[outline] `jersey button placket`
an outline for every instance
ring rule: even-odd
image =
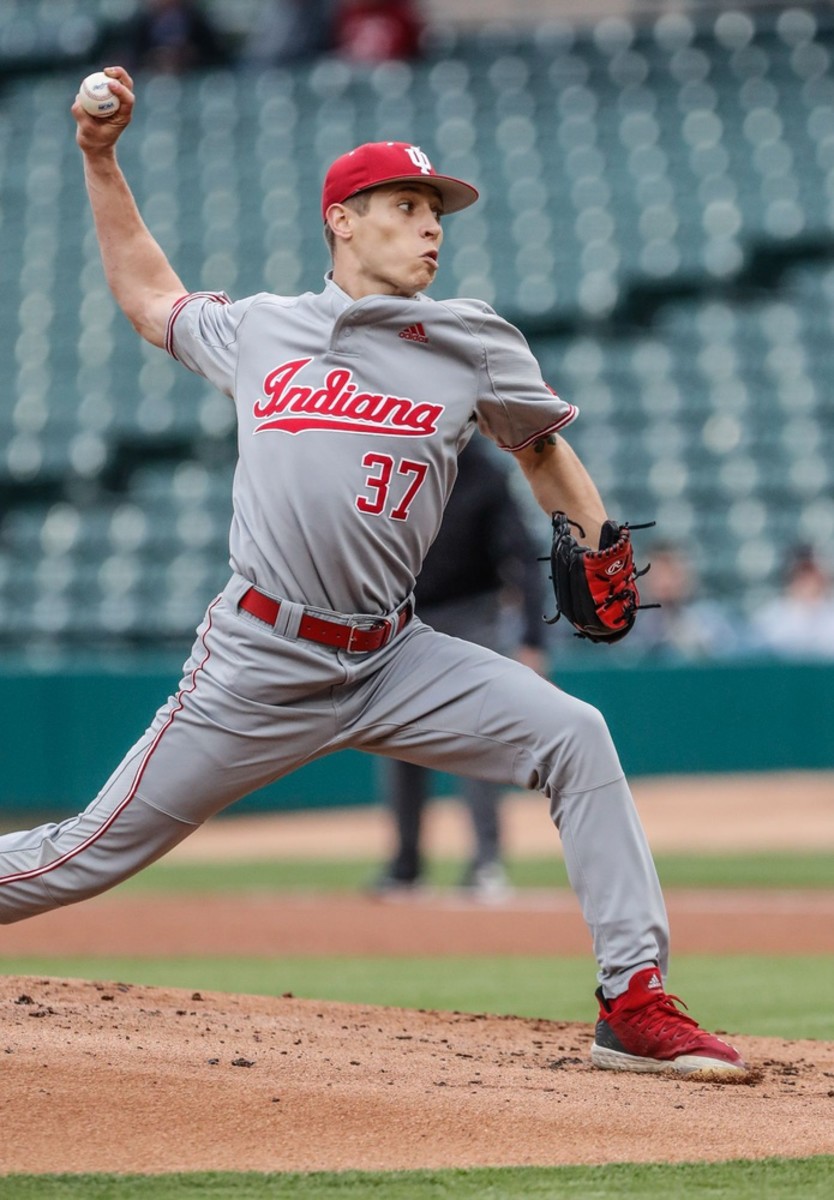
[[[341,350],[350,353],[350,344],[355,327],[352,317],[348,315],[339,322],[334,332],[331,342],[331,351],[337,354]]]

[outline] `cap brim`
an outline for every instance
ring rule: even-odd
[[[400,183],[411,183],[427,185],[436,189],[442,197],[445,214],[457,212],[475,203],[479,197],[479,191],[471,185],[452,177],[440,175],[426,175],[418,173],[393,177],[379,181],[365,188],[359,189],[351,195],[357,195],[364,191],[369,191],[382,186]]]

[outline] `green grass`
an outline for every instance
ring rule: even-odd
[[[226,864],[180,863],[165,860],[146,869],[120,887],[135,892],[266,891],[289,890],[360,891],[379,872],[380,864],[374,861],[277,860]],[[834,853],[694,855],[657,855],[656,862],[663,887],[782,888],[834,888]],[[512,883],[519,888],[568,887],[564,864],[556,854],[545,858],[510,862],[509,871]],[[463,864],[450,859],[433,862],[427,882],[446,887],[459,881]]]
[[[396,1200],[596,1200],[643,1200],[647,1197],[662,1197],[666,1200],[812,1200],[831,1200],[834,1158],[827,1156],[809,1159],[779,1159],[711,1164],[621,1164],[597,1167],[476,1169],[464,1170],[367,1173],[363,1172],[296,1174],[210,1174],[147,1176],[47,1176],[15,1175],[0,1179],[0,1192],[11,1200],[212,1200]]]
[[[232,993],[280,995],[288,991],[299,997],[398,1007],[501,1013],[560,1020],[591,1022],[595,1014],[595,968],[591,956],[571,958],[473,956],[464,958],[316,957],[264,958],[201,957],[158,960],[135,958],[0,958],[3,974],[70,977]],[[784,957],[678,955],[674,960],[668,988],[683,997],[697,1019],[707,1027],[751,1035],[834,1040],[834,961],[829,955]]]

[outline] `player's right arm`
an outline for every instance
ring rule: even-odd
[[[132,79],[122,67],[109,67],[104,70],[115,83],[112,89],[121,101],[118,111],[105,120],[87,114],[76,99],[71,112],[77,123],[76,138],[84,158],[85,179],[106,279],[114,299],[140,335],[155,346],[164,347],[167,322],[174,303],[187,291],[143,221],[131,191],[116,158],[116,142],[131,120],[135,100]]]

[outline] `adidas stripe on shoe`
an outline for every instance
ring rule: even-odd
[[[598,1068],[625,1071],[707,1076],[711,1078],[734,1077],[748,1073],[749,1068],[735,1049],[717,1037],[703,1030],[696,1022],[677,1007],[681,1000],[665,992],[658,968],[648,967],[633,976],[625,993],[613,1000],[604,999],[601,989],[596,990],[600,1008],[591,1055],[593,1065]]]

